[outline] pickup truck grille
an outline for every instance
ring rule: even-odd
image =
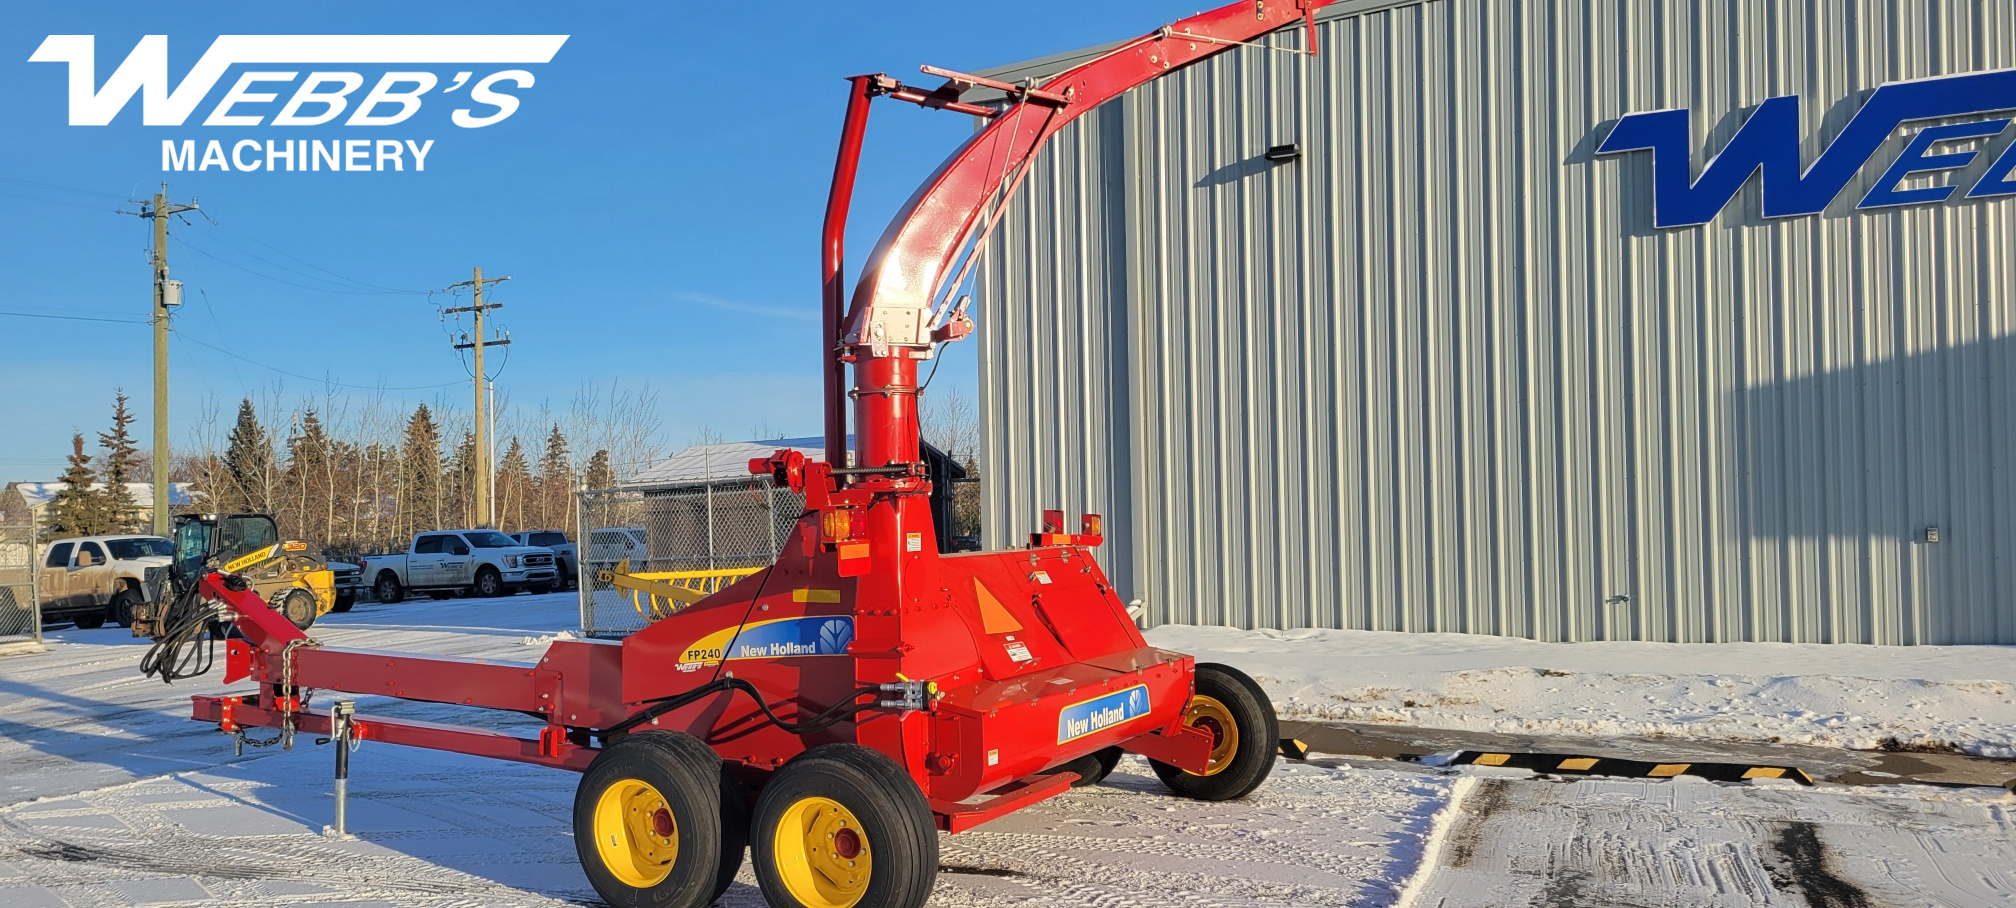
[[[334,572],[334,583],[339,586],[357,584],[361,582],[361,575],[360,571],[354,570],[343,570]]]
[[[528,567],[542,567],[551,566],[554,562],[553,556],[549,554],[535,554],[524,555],[523,564]]]

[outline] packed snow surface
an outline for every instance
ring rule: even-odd
[[[2009,905],[2016,890],[2012,800],[1998,789],[1822,788],[1599,779],[1551,782],[1501,770],[1329,761],[1280,765],[1261,789],[1240,802],[1209,804],[1173,798],[1135,757],[1104,786],[1074,791],[957,836],[944,836],[934,908],[1385,906],[1534,905]],[[366,742],[352,760],[351,841],[319,834],[332,817],[329,746],[251,749],[238,758],[215,728],[188,720],[188,695],[223,691],[219,674],[168,687],[136,673],[143,646],[116,628],[54,631],[48,652],[0,657],[0,908],[55,906],[549,906],[599,904],[576,861],[569,816],[576,776],[565,772]],[[1161,628],[1151,638],[1257,674],[1293,715],[1371,716],[1314,710],[1367,707],[1373,686],[1395,716],[1440,725],[1466,721],[1570,722],[1584,705],[1608,721],[1686,722],[1634,699],[1665,690],[1736,702],[1776,688],[1755,676],[1760,657],[1706,646],[1679,657],[1657,648],[1547,646],[1488,638],[1333,634],[1251,634],[1223,629]],[[573,626],[574,599],[558,595],[375,605],[323,619],[312,632],[329,645],[525,661]],[[2006,729],[2008,706],[1958,713],[1949,688],[2008,676],[2005,653],[1888,649],[1857,660],[1797,647],[1775,650],[1772,673],[1783,690],[1852,689],[1857,677],[1889,696],[1909,688],[1923,714],[1907,726],[1897,709],[1856,708],[1864,724],[1943,729],[1965,714]],[[360,710],[419,719],[481,723],[532,734],[522,718],[362,696]],[[763,904],[747,864],[721,904],[750,908]],[[1739,737],[1782,732],[1800,723],[1750,719]],[[1449,703],[1466,683],[1477,703]]]
[[[1710,740],[1822,745],[1864,749],[1897,748],[1943,750],[2000,758],[2016,758],[2016,647],[1781,644],[1544,643],[1491,636],[1326,630],[1278,631],[1171,625],[1147,633],[1153,644],[1240,667],[1265,686],[1283,718],[1323,719],[1522,734],[1557,734],[1587,737],[1668,736]]]
[[[1404,908],[1499,905],[1730,908],[1746,906],[1809,906],[1813,908],[1885,908],[2016,905],[2016,832],[2008,797],[1983,788],[1966,789],[1801,787],[1787,780],[1728,786],[1684,777],[1661,781],[1593,778],[1555,785],[1499,770],[1478,769],[1456,784],[1448,807],[1434,819],[1424,872],[1410,881],[1399,904]]]

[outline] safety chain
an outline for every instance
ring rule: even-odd
[[[321,648],[321,641],[308,636],[286,643],[282,653],[281,679],[286,687],[287,695],[276,698],[282,715],[282,726],[277,741],[283,745],[283,749],[291,751],[295,729],[296,707],[305,706],[306,698],[300,687],[295,683],[293,660],[295,649],[303,647]],[[253,746],[269,746],[272,742]]]
[[[290,641],[283,649],[281,678],[290,691],[298,688],[294,681],[292,665],[293,655],[296,649],[302,647],[309,647],[318,648],[322,646],[321,642],[311,637],[305,637],[301,639]]]
[[[284,732],[278,733],[272,738],[263,740],[253,738],[245,733],[243,726],[232,731],[235,739],[234,746],[238,748],[237,754],[242,755],[243,747],[248,746],[255,748],[265,748],[280,743],[285,736]]]

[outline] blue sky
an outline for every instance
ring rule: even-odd
[[[171,429],[182,443],[210,400],[229,411],[244,394],[290,402],[323,394],[324,385],[275,370],[355,385],[338,392],[467,406],[467,381],[436,308],[459,302],[424,292],[469,279],[471,266],[514,278],[494,295],[514,344],[498,385],[517,407],[565,406],[586,382],[659,391],[667,446],[689,442],[704,425],[736,438],[761,425],[788,434],[817,433],[815,341],[818,233],[849,74],[882,71],[927,85],[920,62],[973,70],[1138,34],[1195,8],[1163,2],[1086,3],[1033,0],[1008,6],[914,7],[849,4],[319,4],[38,4],[12,9],[0,37],[0,116],[11,127],[0,156],[0,269],[9,279],[0,311],[142,321],[150,301],[147,222],[113,212],[168,178],[173,199],[196,197],[209,217],[172,225],[171,270],[187,287],[172,346]],[[222,34],[569,34],[551,63],[523,66],[537,77],[511,118],[473,130],[449,122],[469,93],[443,94],[456,72],[522,68],[503,64],[233,66],[181,126],[143,126],[138,94],[109,126],[68,126],[65,64],[26,61],[49,34],[94,34],[101,85],[145,34],[167,35],[171,84]],[[74,429],[90,436],[106,423],[115,386],[138,400],[146,439],[152,344],[146,325],[0,316],[0,480],[54,478]],[[442,80],[409,121],[386,127],[203,126],[203,120],[245,70],[356,70],[366,78],[353,106],[387,69],[433,71]],[[432,138],[425,173],[162,172],[161,141]],[[883,102],[876,107],[852,226],[850,263],[858,264],[898,204],[973,127],[966,117]],[[939,380],[972,387],[975,345],[957,345]],[[273,117],[302,81],[255,86],[280,98],[231,111]]]

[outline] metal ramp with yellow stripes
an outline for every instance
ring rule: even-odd
[[[763,571],[765,567],[645,572],[632,572],[630,560],[625,559],[613,567],[598,571],[596,579],[618,591],[647,622],[655,622],[720,590],[745,577]]]
[[[1798,767],[1747,763],[1705,762],[1660,762],[1564,754],[1461,751],[1450,763],[1457,765],[1497,766],[1524,769],[1540,773],[1602,775],[1642,778],[1668,778],[1683,775],[1728,782],[1762,779],[1787,779],[1810,787],[1814,780]]]

